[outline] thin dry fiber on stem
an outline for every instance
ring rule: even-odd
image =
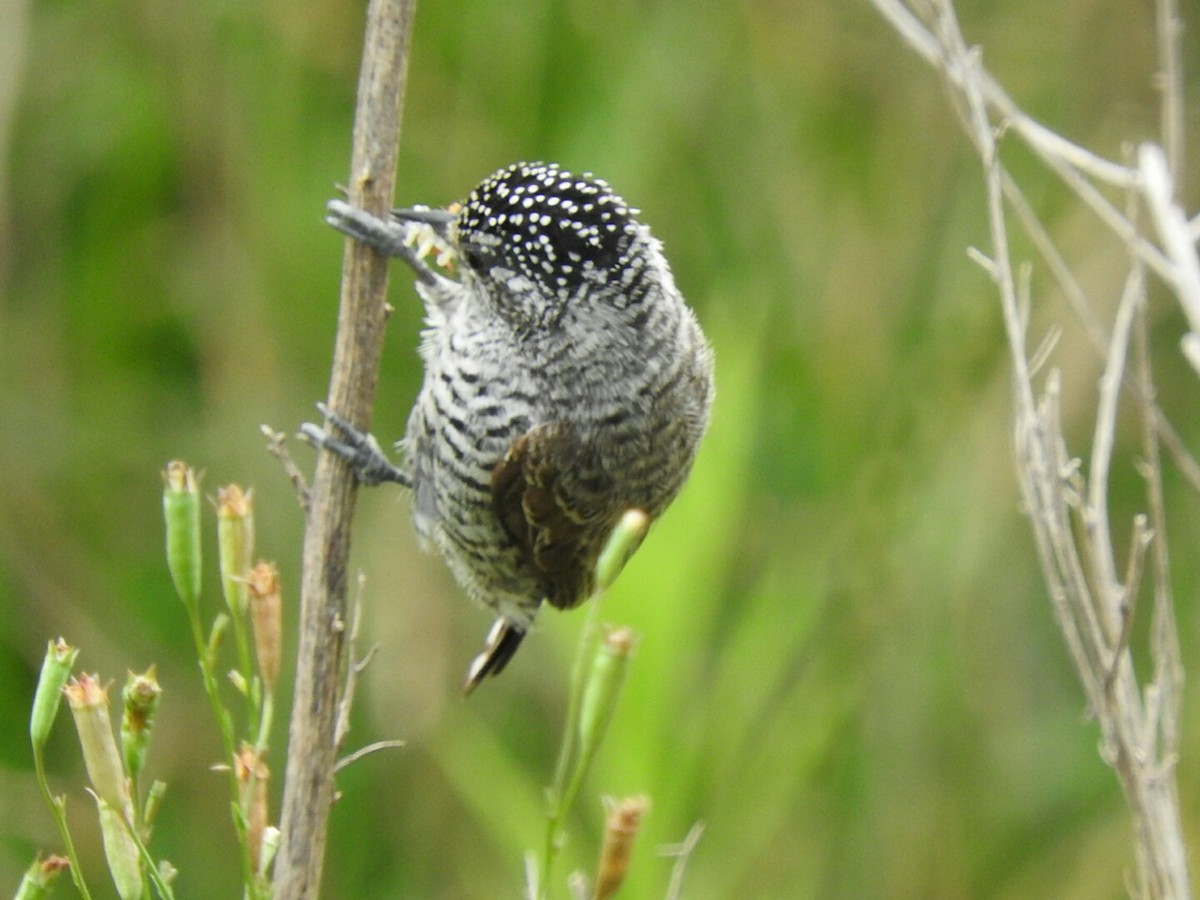
[[[1175,777],[1182,675],[1170,587],[1159,448],[1162,443],[1195,488],[1197,466],[1155,404],[1145,322],[1147,273],[1157,275],[1176,296],[1193,330],[1180,343],[1192,362],[1200,324],[1200,270],[1194,244],[1196,229],[1177,207],[1173,190],[1183,163],[1178,13],[1172,0],[1161,0],[1157,9],[1161,64],[1163,146],[1143,146],[1137,167],[1110,162],[1061,137],[1023,113],[982,66],[979,54],[965,44],[951,3],[872,0],[879,11],[943,77],[984,169],[992,252],[974,254],[997,285],[1013,365],[1016,459],[1022,493],[1058,624],[1102,734],[1102,757],[1115,770],[1133,816],[1137,870],[1131,889],[1136,896],[1184,900],[1191,892]],[[1007,213],[1011,207],[1105,359],[1088,466],[1070,455],[1058,420],[1061,380],[1057,371],[1048,371],[1040,397],[1034,385],[1037,369],[1027,350],[1030,305],[1028,266],[1017,273],[1010,257]],[[998,157],[1001,134],[1018,135],[1125,246],[1129,272],[1110,328],[1106,326]],[[1146,514],[1134,517],[1124,571],[1117,566],[1109,520],[1107,492],[1120,397],[1134,398],[1142,417],[1141,472],[1146,482]],[[1149,679],[1139,682],[1129,638],[1144,570],[1152,575]],[[1160,236],[1159,245],[1140,228],[1137,213],[1148,206]],[[1126,211],[1109,202],[1097,185],[1126,192]]]
[[[337,709],[343,670],[350,526],[356,495],[355,476],[346,462],[332,454],[318,454],[304,541],[299,648],[281,822],[281,844],[276,863],[274,893],[278,897],[299,900],[318,897],[337,751]],[[368,10],[355,119],[348,202],[383,217],[392,206],[407,62],[416,0],[371,0]],[[360,429],[369,429],[383,340],[388,260],[364,244],[347,239],[334,357],[327,403]]]

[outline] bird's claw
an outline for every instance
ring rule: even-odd
[[[359,483],[368,486],[373,486],[387,482],[394,482],[411,488],[411,481],[405,472],[390,462],[374,437],[370,434],[358,430],[346,419],[323,403],[318,403],[317,408],[329,423],[330,431],[313,423],[302,423],[299,435],[314,446],[328,451],[340,457],[350,464]]]

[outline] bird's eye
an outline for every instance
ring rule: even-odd
[[[484,255],[477,249],[468,247],[462,250],[462,256],[466,265],[477,272],[482,272],[485,264]]]

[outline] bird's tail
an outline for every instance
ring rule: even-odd
[[[469,695],[487,677],[500,674],[516,652],[525,636],[526,630],[509,619],[502,617],[496,620],[489,633],[484,648],[471,662],[464,685],[464,694]]]

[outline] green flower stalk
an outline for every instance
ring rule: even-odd
[[[156,667],[152,665],[144,674],[129,673],[123,690],[124,712],[121,725],[121,743],[126,772],[130,778],[136,779],[143,769],[157,711],[161,700],[162,690],[156,679]]]
[[[138,847],[129,831],[133,813],[129,784],[125,776],[110,719],[107,692],[96,676],[84,674],[70,681],[64,690],[74,717],[87,770],[97,803],[104,846],[110,872],[122,900],[134,900],[142,895],[142,878]]]
[[[165,783],[160,780],[154,780],[148,789],[143,807],[142,824],[147,833],[152,827],[165,795],[167,787]]]
[[[31,741],[36,754],[44,746],[60,706],[63,689],[67,682],[79,650],[70,646],[61,638],[49,642],[36,689],[30,720]]]
[[[244,491],[237,485],[231,485],[217,490],[216,505],[218,524],[218,547],[223,591],[228,608],[236,621],[244,618],[247,604],[246,576],[250,568],[255,538],[253,508],[253,490]]]
[[[99,684],[97,676],[84,674],[70,681],[64,690],[74,717],[89,778],[96,795],[110,807],[127,815],[130,811],[130,794],[110,721],[107,690]]]
[[[142,896],[142,879],[139,849],[129,830],[126,819],[121,812],[97,796],[96,800],[98,808],[105,855],[113,881],[122,900],[139,900]]]
[[[579,722],[579,742],[582,768],[586,768],[602,741],[614,713],[627,672],[635,641],[634,631],[626,627],[607,628],[595,654],[583,696]]]
[[[31,743],[37,781],[42,794],[53,816],[67,855],[71,877],[82,898],[89,900],[91,896],[81,870],[67,823],[65,809],[65,797],[56,797],[51,793],[45,772],[43,750],[67,686],[69,675],[79,651],[60,638],[49,643],[35,695],[30,722]],[[23,880],[22,889],[32,891],[28,896],[35,897],[44,894],[51,882],[48,873],[40,882],[36,879],[27,885]]]
[[[634,508],[626,511],[610,535],[597,561],[595,568],[595,592],[604,591],[612,585],[629,560],[639,548],[647,533],[651,519],[645,511]]]
[[[553,783],[548,792],[547,832],[536,891],[539,900],[546,896],[554,861],[562,845],[561,826],[579,791],[611,721],[625,680],[636,639],[633,631],[627,627],[608,628],[605,632],[584,675],[586,661],[582,647],[574,678],[582,682],[581,699],[572,698],[573,713],[569,713],[567,727]]]
[[[57,881],[63,870],[69,868],[69,862],[65,857],[53,855],[45,859],[37,858],[26,872],[15,895],[15,900],[39,900],[49,896],[53,885]]]
[[[179,461],[171,461],[164,471],[165,487],[163,497],[163,505],[166,528],[166,545],[168,565],[177,593],[190,610],[197,608],[201,589],[201,545],[199,480],[194,470]]]
[[[627,671],[635,639],[629,628],[607,629],[599,647],[594,646],[595,621],[602,593],[614,583],[628,561],[640,546],[650,526],[650,518],[644,510],[631,508],[626,510],[610,534],[597,560],[593,575],[593,599],[571,674],[571,687],[563,738],[551,786],[547,790],[547,829],[543,854],[536,882],[531,882],[530,889],[539,900],[545,897],[555,859],[562,846],[561,826],[611,720]]]

